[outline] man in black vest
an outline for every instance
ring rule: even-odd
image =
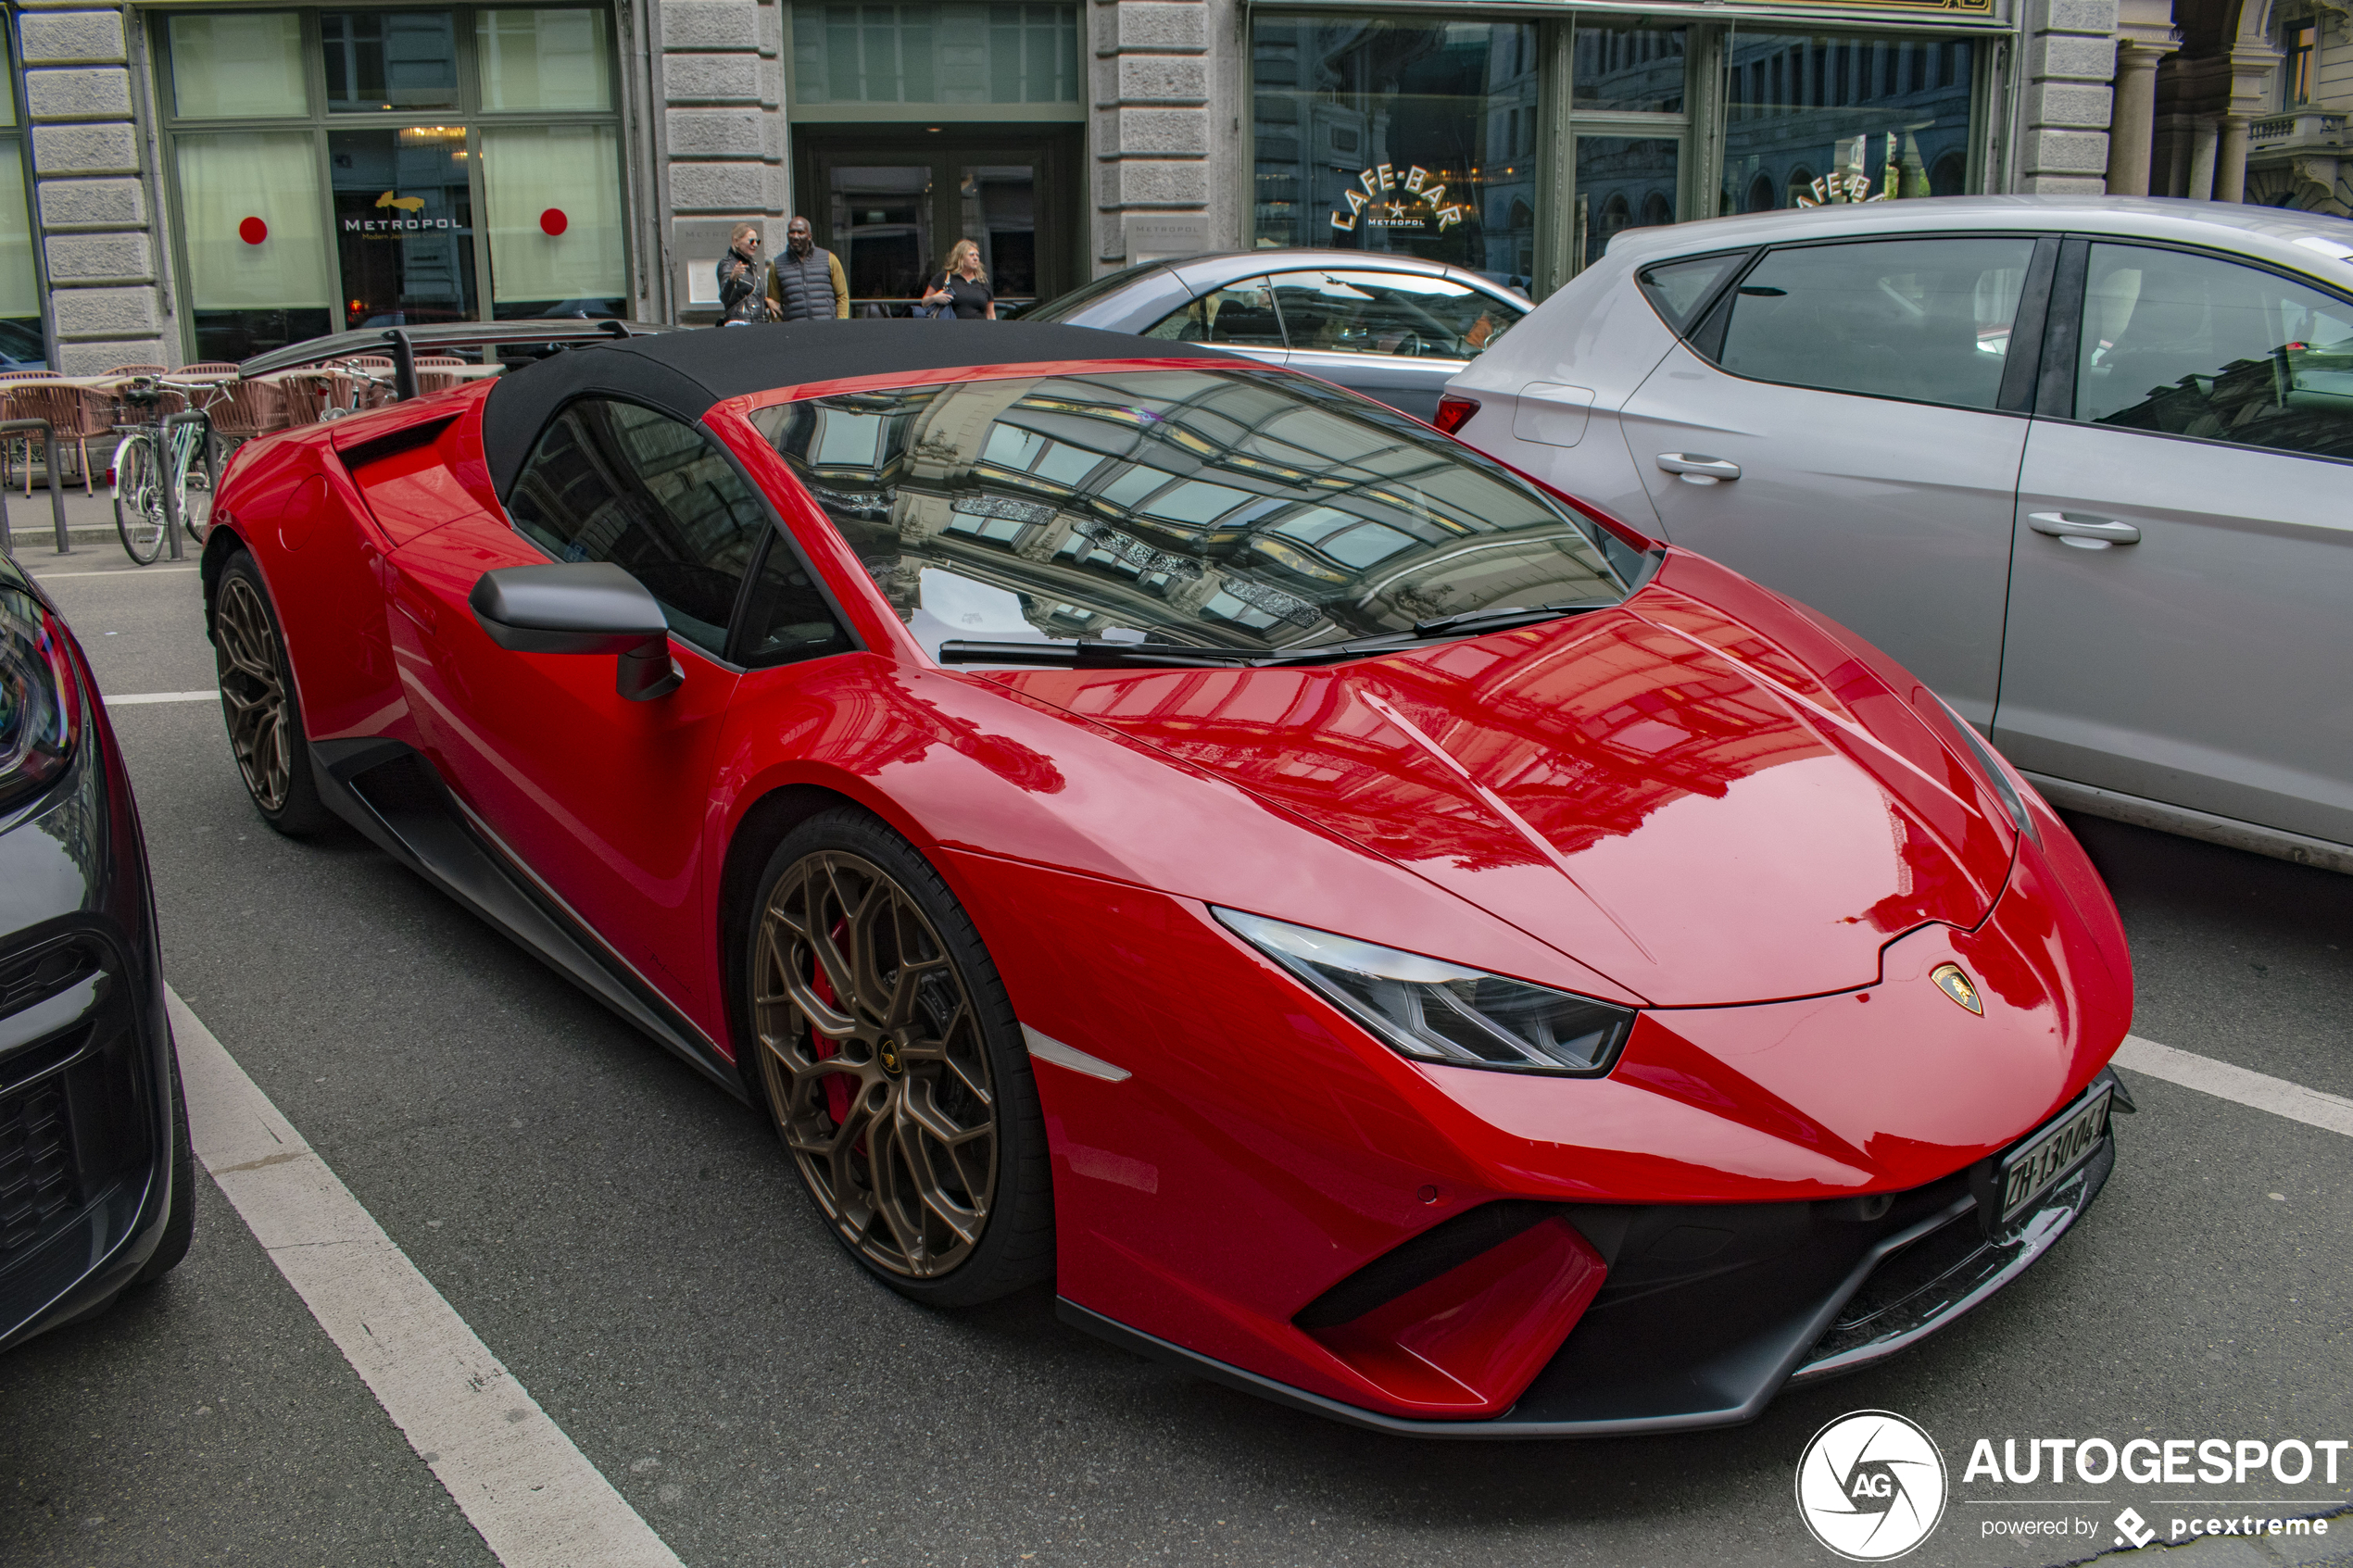
[[[849,314],[849,298],[845,275],[837,257],[813,246],[812,227],[805,218],[795,216],[786,227],[787,246],[786,254],[775,258],[768,279],[767,295],[775,303],[777,319],[785,320],[836,318],[846,319]]]

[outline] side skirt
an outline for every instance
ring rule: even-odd
[[[741,1076],[715,1044],[536,880],[520,860],[474,824],[425,757],[403,743],[375,737],[316,743],[310,748],[321,796],[339,816],[400,863],[509,936],[736,1098],[749,1102]]]
[[[2028,771],[2024,775],[2054,806],[2317,868],[2353,874],[2353,847]]]

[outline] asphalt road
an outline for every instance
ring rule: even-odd
[[[1871,1373],[1785,1397],[1743,1430],[1611,1443],[1471,1445],[1389,1440],[1276,1408],[1132,1357],[1057,1323],[1044,1288],[970,1313],[934,1314],[867,1281],[823,1231],[767,1128],[509,943],[355,838],[297,845],[265,828],[244,797],[214,706],[197,701],[116,709],[150,843],[170,982],[428,1280],[686,1564],[1488,1564],[1830,1562],[1800,1527],[1791,1493],[1797,1457],[1824,1422],[1860,1407],[1899,1411],[1935,1436],[1954,1474],[1946,1521],[1906,1562],[2071,1562],[2108,1548],[2108,1517],[2128,1500],[2150,1517],[2284,1499],[2302,1514],[2353,1501],[2353,1454],[2332,1485],[2062,1488],[1963,1481],[1960,1468],[1978,1437],[2353,1438],[2353,1200],[2347,1137],[2137,1074],[2117,1174],[2087,1220],[2024,1279],[1952,1330]],[[496,1560],[207,1177],[191,1257],[158,1290],[0,1359],[0,1562],[10,1563],[484,1563]],[[2353,880],[2089,820],[2076,824],[2123,906],[2139,967],[2139,1035],[2309,1086],[2353,1097]],[[63,561],[31,550],[112,695],[202,689],[213,680],[193,571],[132,570],[96,548]],[[1989,1537],[1984,1522],[2077,1514],[2099,1524],[2092,1538]]]

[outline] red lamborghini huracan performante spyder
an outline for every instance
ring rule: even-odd
[[[341,818],[766,1115],[845,1250],[891,1287],[950,1307],[1052,1277],[1069,1322],[1277,1400],[1388,1432],[1493,1437],[1655,1432],[1749,1420],[1785,1385],[1856,1369],[1942,1327],[2030,1267],[2083,1211],[2108,1175],[2132,976],[2114,906],[2069,831],[1963,721],[1872,647],[1800,607],[1552,492],[1403,415],[1318,382],[1202,348],[1054,326],[856,321],[605,337],[464,387],[250,443],[223,481],[202,574],[234,758],[262,815],[295,834]]]

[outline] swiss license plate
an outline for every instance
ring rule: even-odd
[[[2033,1204],[2094,1150],[2105,1130],[2112,1094],[2111,1085],[2102,1082],[2096,1092],[2042,1129],[2003,1160],[1997,1172],[2000,1198],[1999,1224],[2005,1226]]]

